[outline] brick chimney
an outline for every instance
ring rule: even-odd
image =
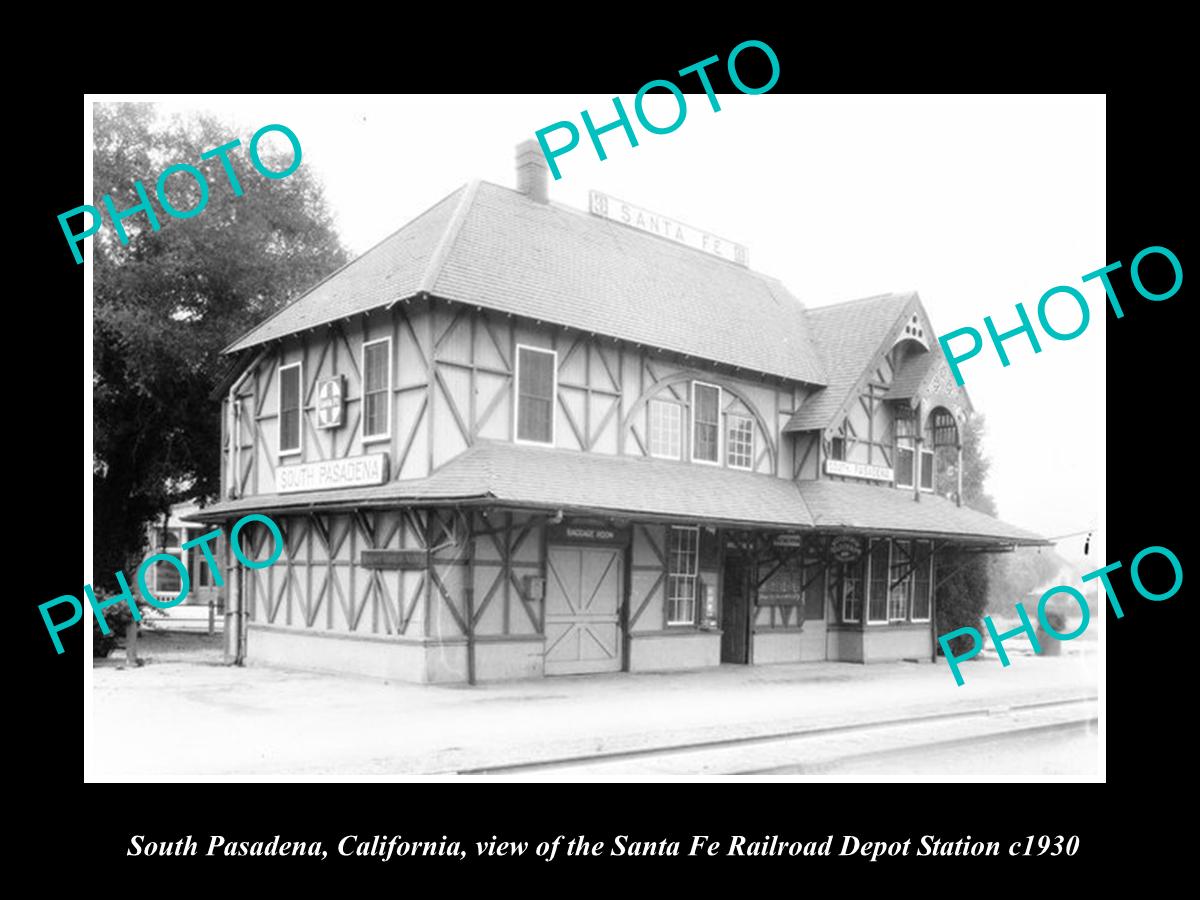
[[[530,139],[519,143],[516,148],[517,190],[531,199],[541,203],[548,203],[548,165],[537,141]]]

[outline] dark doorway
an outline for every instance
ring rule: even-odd
[[[748,608],[749,584],[751,571],[747,560],[743,556],[727,553],[724,562],[724,576],[722,584],[722,624],[721,663],[749,664],[749,621]]]

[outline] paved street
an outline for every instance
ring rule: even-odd
[[[739,763],[713,764],[647,767],[645,758],[604,762],[596,769],[563,770],[557,777],[681,777],[753,770],[845,777],[904,774],[907,758],[914,776],[936,775],[928,754],[907,749],[933,739],[1003,733],[1006,716],[1018,725],[1054,721],[1049,711],[1009,712],[1006,707],[1096,696],[1097,655],[1080,652],[1056,658],[1017,656],[1006,670],[992,658],[964,663],[965,686],[957,688],[944,663],[818,664],[736,667],[690,673],[583,676],[484,685],[425,687],[257,667],[231,668],[220,663],[220,636],[151,633],[142,642],[143,668],[124,669],[120,652],[94,669],[93,727],[88,777],[95,780],[127,778],[127,760],[137,757],[139,777],[177,779],[232,776],[376,776],[455,773],[460,770],[619,752],[633,753],[667,745],[701,744],[957,712],[990,711],[990,715],[859,730],[808,741],[803,755],[790,757],[776,745],[760,766],[739,752],[724,754]],[[1037,755],[996,751],[1003,741],[965,770],[950,748],[938,752],[948,771],[970,781],[1045,773]],[[1078,762],[1075,779],[1095,778],[1095,735],[1074,730],[1064,736]],[[893,763],[881,769],[871,750],[891,748]],[[839,766],[838,740],[859,760]],[[1053,735],[1033,739],[1040,747]]]

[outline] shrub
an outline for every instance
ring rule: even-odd
[[[1045,611],[1045,619],[1051,630],[1061,634],[1067,632],[1067,615],[1060,610],[1047,607]]]
[[[988,601],[988,566],[986,558],[981,555],[949,551],[944,553],[939,552],[935,577],[941,579],[944,572],[961,565],[954,573],[945,578],[936,591],[937,632],[939,636],[960,628],[969,627],[983,633],[982,618]],[[972,637],[961,634],[950,641],[953,652],[957,655],[966,653],[973,645]]]
[[[123,602],[106,608],[104,612],[104,619],[110,631],[108,635],[102,633],[97,615],[92,617],[93,631],[93,657],[105,658],[114,650],[121,647],[129,624],[134,619],[128,603]],[[139,598],[137,603],[139,613],[144,621],[151,611],[158,612]],[[102,603],[115,595],[111,592],[96,590],[97,603]]]

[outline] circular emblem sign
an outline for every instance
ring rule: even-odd
[[[830,545],[831,555],[837,560],[843,562],[851,562],[860,558],[862,554],[862,544],[859,538],[847,535],[841,535],[833,538]]]
[[[333,377],[319,381],[317,403],[317,427],[325,429],[338,427],[342,425],[343,405],[343,386],[341,376]]]

